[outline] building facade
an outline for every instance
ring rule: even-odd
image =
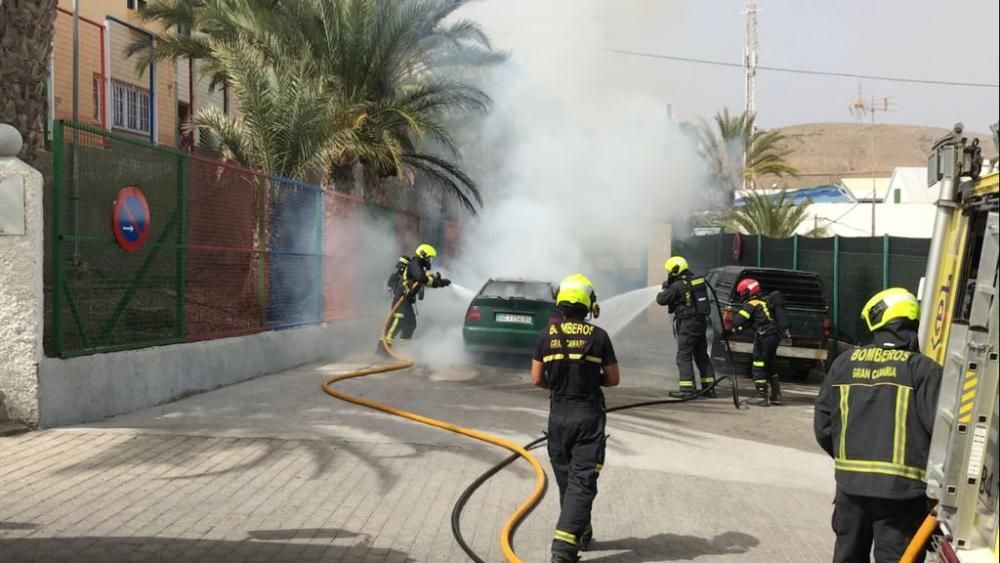
[[[73,31],[73,0],[58,0],[49,86],[50,120],[74,118],[74,50],[77,54],[78,76],[76,115],[78,121],[115,132],[146,139],[153,143],[190,149],[197,143],[197,136],[186,128],[192,117],[204,106],[217,106],[232,114],[236,110],[224,88],[210,89],[210,81],[197,61],[186,60],[158,62],[139,68],[139,55],[129,57],[129,51],[147,44],[151,47],[164,30],[148,26],[139,18],[138,9],[146,3],[142,0],[78,0],[79,22],[76,43]]]

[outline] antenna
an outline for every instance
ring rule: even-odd
[[[746,43],[744,51],[745,93],[745,111],[748,115],[756,112],[755,89],[755,81],[757,69],[758,50],[759,46],[757,28],[757,7],[754,0],[748,0],[744,14],[746,15]]]
[[[867,116],[870,117],[871,157],[872,183],[871,212],[871,236],[875,237],[876,233],[877,171],[878,173],[875,128],[875,117],[877,113],[886,113],[894,110],[892,98],[871,96],[865,99],[859,82],[858,91],[858,96],[854,99],[849,107],[849,111],[856,117],[859,123]]]
[[[755,83],[757,68],[758,51],[757,14],[758,10],[754,0],[748,0],[744,13],[746,17],[746,43],[744,51],[745,95],[744,117],[748,118],[756,115]],[[750,180],[743,173],[743,191],[753,186]],[[743,160],[744,168],[747,164],[749,147],[744,147]],[[754,124],[754,133],[757,127],[755,119]]]

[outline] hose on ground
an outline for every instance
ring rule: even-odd
[[[518,459],[519,455],[511,455],[489,468],[472,482],[461,494],[453,507],[451,518],[451,524],[453,536],[460,547],[474,563],[486,563],[467,543],[461,531],[461,515],[467,503],[478,489],[491,478]],[[733,404],[736,409],[745,408],[740,399],[738,387],[738,379],[728,338],[720,338],[724,344],[731,375],[715,379],[714,383],[689,397],[653,400],[622,405],[606,409],[606,413],[642,407],[686,402],[698,398],[712,389],[724,380],[729,379]],[[713,301],[721,326],[723,317],[717,294],[710,284],[705,284],[713,295]],[[546,434],[522,446],[527,450],[534,449],[547,441]]]
[[[479,563],[487,563],[468,544],[461,531],[461,515],[467,503],[479,488],[495,475],[517,460],[519,456],[515,454],[508,457],[489,468],[472,482],[461,494],[453,507],[451,518],[452,533],[456,541],[472,562]],[[606,414],[614,412],[642,407],[669,404],[684,403],[698,398],[713,389],[724,380],[730,379],[728,375],[719,378],[711,385],[688,397],[653,400],[621,405],[605,409]],[[524,445],[523,449],[530,450],[539,447],[548,440],[548,436],[544,435]],[[738,397],[734,403],[739,410],[739,402]]]
[[[528,461],[535,473],[535,484],[531,495],[517,507],[504,523],[500,533],[500,541],[501,549],[508,563],[520,563],[521,559],[517,555],[513,548],[513,535],[519,523],[527,516],[544,494],[546,485],[546,474],[536,457],[525,448],[505,439],[472,429],[459,426],[339,391],[334,388],[334,384],[348,379],[405,369],[414,365],[412,360],[398,356],[384,338],[380,338],[380,346],[395,362],[391,364],[373,366],[328,377],[322,383],[323,391],[338,399],[456,433],[501,447],[513,452],[512,456],[515,460],[520,457]],[[394,305],[386,318],[384,326],[388,326],[390,321],[412,291],[418,289],[415,283]]]

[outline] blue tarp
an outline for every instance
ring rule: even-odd
[[[844,188],[836,184],[829,184],[820,186],[784,191],[786,201],[797,203],[809,202],[816,203],[852,203],[856,201],[854,197]],[[744,197],[736,198],[735,205],[741,207],[744,203]],[[780,192],[774,192],[769,196],[775,199],[780,198]]]

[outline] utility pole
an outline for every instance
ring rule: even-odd
[[[871,155],[872,183],[871,210],[871,237],[877,236],[876,229],[877,180],[878,166],[876,147],[875,126],[875,113],[892,111],[891,106],[891,98],[887,97],[878,98],[871,96],[867,100],[863,97],[859,85],[859,94],[849,108],[852,114],[856,116],[859,121],[866,116],[870,117]]]
[[[78,152],[79,138],[79,129],[74,125],[72,129],[71,172],[72,177],[71,182],[72,187],[71,196],[73,203],[73,217],[74,224],[73,231],[74,239],[73,262],[74,266],[80,266],[79,242],[77,236],[79,232],[79,156]],[[74,124],[79,122],[79,0],[72,0],[72,42],[73,46],[72,63],[72,120]]]
[[[756,114],[755,83],[757,69],[758,47],[759,47],[757,29],[757,7],[754,0],[747,0],[746,8],[744,13],[746,17],[746,43],[744,51],[745,95],[744,118],[748,119]],[[743,167],[745,173],[750,146],[743,146]],[[743,190],[748,189],[750,183],[744,172],[743,177]],[[756,123],[753,129],[756,130]]]

